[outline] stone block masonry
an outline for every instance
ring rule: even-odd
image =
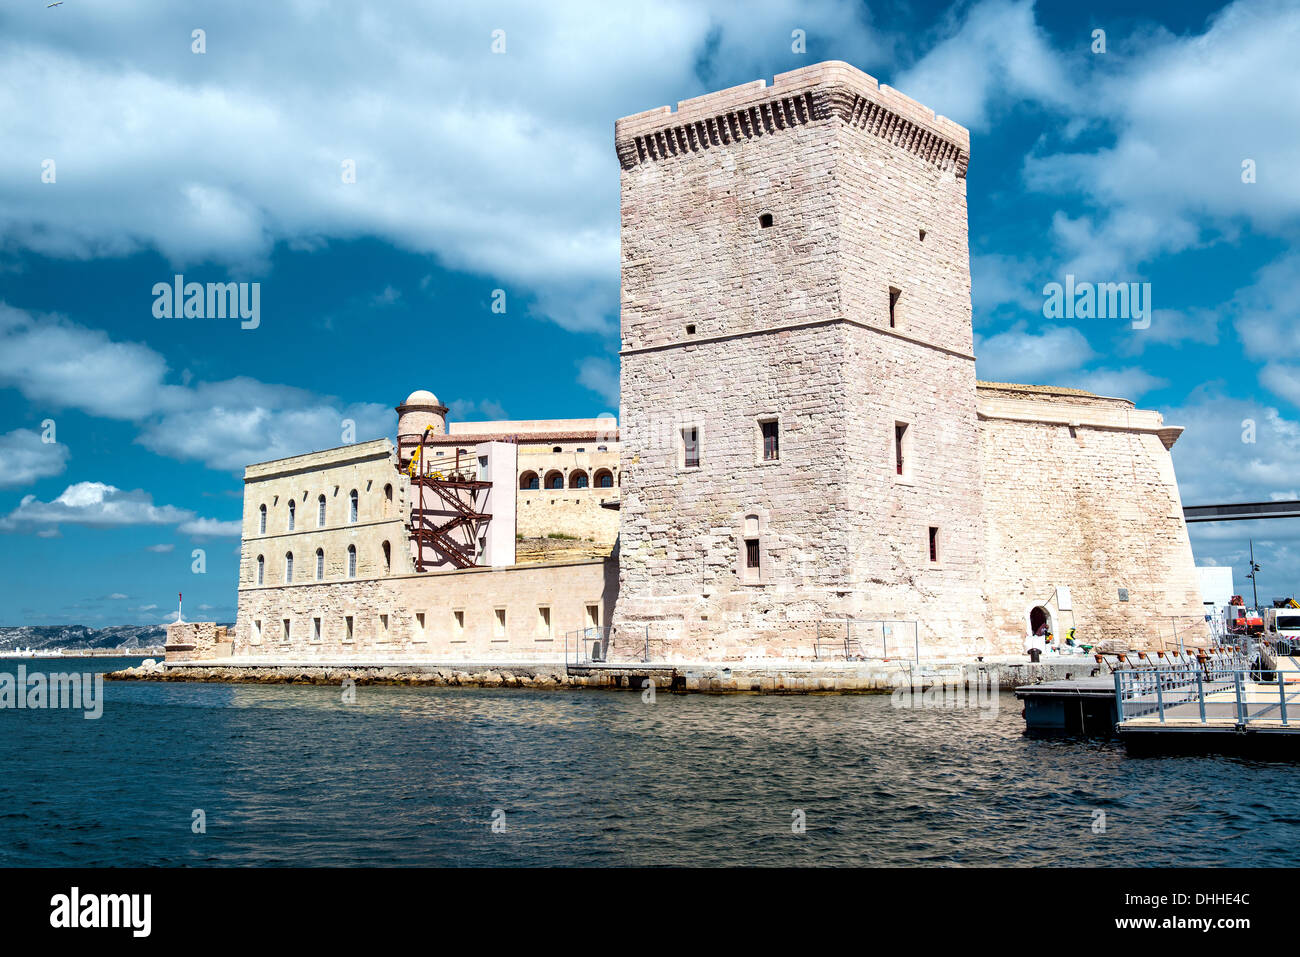
[[[1020,657],[1033,616],[1048,616],[1053,631],[1105,647],[1169,648],[1208,642],[1170,451],[1181,430],[1131,403],[1068,389],[975,382],[966,195],[968,131],[845,63],[831,61],[624,118],[614,124],[621,197],[621,418],[446,423],[447,406],[422,389],[400,404],[396,447],[388,438],[253,466],[246,473],[243,557],[232,661],[247,669],[312,667],[304,681],[337,675],[336,667],[399,669],[375,680],[409,680],[400,663],[438,666],[419,683],[585,686],[610,681],[614,671],[554,678],[567,633],[612,626],[618,643],[648,652],[683,690],[870,690],[898,662],[860,663],[901,654],[926,662]],[[445,533],[465,536],[477,567],[414,572],[410,464],[416,447],[454,473],[469,468],[493,486],[484,504]],[[482,522],[509,542],[578,539],[610,557],[594,560],[532,547],[534,562],[489,570]],[[856,660],[841,675],[826,670],[826,636],[878,633],[881,646],[828,649]],[[168,656],[214,656],[218,639],[197,625],[169,640]],[[509,451],[499,475],[489,451]]]

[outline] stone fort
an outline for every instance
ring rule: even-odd
[[[667,661],[813,658],[827,633],[900,634],[925,657],[1020,653],[1037,623],[1094,643],[1112,639],[1145,648],[1208,639],[1170,448],[1182,431],[1129,401],[1066,388],[976,381],[973,347],[966,197],[969,132],[845,63],[827,62],[621,119],[614,126],[621,181],[621,407],[619,419],[455,422],[432,392],[417,391],[398,406],[397,435],[247,467],[238,614],[226,653],[332,659],[557,660],[583,636],[605,635],[611,649]]]

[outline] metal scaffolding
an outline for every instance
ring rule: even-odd
[[[477,565],[479,533],[492,516],[480,509],[492,482],[478,480],[476,464],[472,461],[463,469],[459,449],[454,457],[429,458],[427,442],[429,434],[427,429],[419,438],[418,445],[411,441],[413,436],[399,436],[399,453],[405,444],[414,449],[407,468],[413,495],[408,530],[415,547],[414,563],[417,572],[425,572],[433,563],[426,560],[426,550],[434,550],[457,568],[468,568]]]

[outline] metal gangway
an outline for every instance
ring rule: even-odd
[[[1250,661],[1243,656],[1234,661],[1207,662],[1204,667],[1142,670],[1121,670],[1114,673],[1117,725],[1120,730],[1188,729],[1223,730],[1276,727],[1300,729],[1300,667],[1290,658],[1280,658],[1274,670],[1251,669]]]

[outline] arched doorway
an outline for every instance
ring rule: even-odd
[[[1041,627],[1046,626],[1046,633],[1053,633],[1053,628],[1050,614],[1046,608],[1042,606],[1035,606],[1030,610],[1029,617],[1029,633],[1032,635],[1037,635]]]

